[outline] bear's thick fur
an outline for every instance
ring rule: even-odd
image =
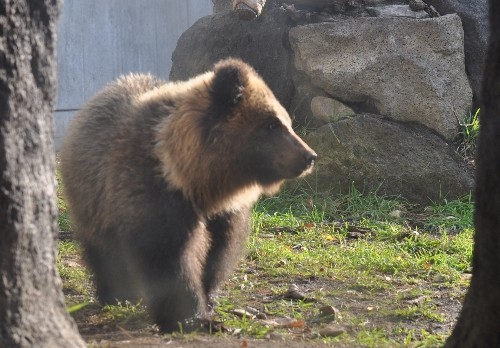
[[[260,77],[251,67],[239,60],[227,59],[216,64],[213,70],[184,82],[166,83],[147,75],[131,75],[123,77],[99,93],[80,110],[70,126],[60,154],[63,183],[76,233],[84,248],[86,259],[93,272],[99,298],[104,303],[143,298],[155,321],[163,331],[175,331],[186,318],[207,317],[209,295],[234,267],[240,256],[248,233],[251,207],[261,194],[276,193],[284,179],[296,177],[310,170],[316,155],[292,130],[289,116]]]

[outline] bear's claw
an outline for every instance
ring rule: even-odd
[[[197,332],[201,332],[213,334],[220,332],[225,332],[229,331],[221,322],[205,318],[194,317],[192,318],[186,319],[179,323],[179,331],[186,333]]]

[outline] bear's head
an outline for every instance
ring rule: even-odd
[[[310,172],[317,154],[293,131],[289,115],[259,75],[250,66],[238,59],[227,59],[217,63],[212,71],[197,77],[184,83],[171,84],[164,87],[174,89],[175,93],[170,93],[171,113],[160,125],[156,141],[156,153],[162,163],[162,171],[168,184],[182,191],[187,199],[191,199],[198,208],[209,214],[250,205],[262,194],[271,194],[277,192],[284,180],[294,178]]]

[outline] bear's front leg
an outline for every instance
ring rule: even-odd
[[[170,332],[182,330],[188,331],[184,326],[195,318],[205,319],[207,314],[207,298],[202,286],[202,275],[209,242],[208,236],[203,223],[199,222],[184,224],[178,218],[176,221],[166,225],[151,224],[151,221],[141,235],[137,235],[129,241],[129,245],[136,276],[140,277],[142,286],[141,292],[145,303],[148,307],[154,320],[159,326],[162,332]]]
[[[144,294],[145,302],[149,309],[153,320],[158,325],[161,332],[168,333],[178,331],[191,331],[187,326],[192,321],[201,316],[198,310],[200,306],[200,295],[191,289],[186,282],[179,278],[165,277],[164,278],[150,279],[146,281],[147,293]]]
[[[250,208],[242,208],[241,210],[232,212],[221,213],[208,219],[207,224],[207,230],[209,233],[211,241],[211,246],[209,250],[204,271],[203,280],[204,290],[208,296],[222,283],[233,270],[240,260],[244,249],[244,245],[250,231],[250,218],[251,212]]]

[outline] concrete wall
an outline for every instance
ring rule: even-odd
[[[130,72],[149,72],[167,80],[171,66],[171,55],[181,34],[199,18],[212,13],[212,0],[65,0],[58,26],[57,60],[58,84],[58,94],[55,118],[55,141],[57,150],[64,136],[68,123],[81,105],[103,87],[120,75]]]

